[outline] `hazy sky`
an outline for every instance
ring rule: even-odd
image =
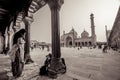
[[[64,0],[64,3],[61,8],[60,13],[60,31],[61,35],[63,34],[63,30],[65,30],[66,34],[68,32],[72,29],[72,27],[78,32],[78,36],[80,36],[84,29],[89,32],[90,37],[91,36],[90,19],[90,14],[93,13],[95,18],[94,17],[95,25],[95,30],[97,37],[97,41],[106,41],[105,30],[105,25],[107,25],[109,30],[110,29],[111,29],[113,25],[115,18],[116,17],[120,2],[118,1],[120,0]],[[44,41],[47,42],[51,42],[51,15],[50,10],[48,6],[49,5],[46,5],[37,12],[34,15],[34,21],[31,26],[31,39],[34,40]]]

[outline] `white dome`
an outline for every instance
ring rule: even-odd
[[[69,33],[73,33],[74,31],[74,35],[77,35],[77,32],[73,29],[75,28],[72,28]]]

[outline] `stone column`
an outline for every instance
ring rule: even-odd
[[[9,28],[8,33],[8,39],[7,46],[7,50],[11,49],[11,38],[12,32]]]
[[[63,0],[48,0],[48,4],[50,8],[51,12],[51,24],[52,32],[51,30],[52,34],[52,58],[50,66],[48,70],[48,76],[52,78],[57,78],[57,74],[60,73],[64,72],[63,67],[64,69],[64,66],[61,61],[61,57],[60,59],[61,55],[60,42],[60,26],[59,21],[60,23],[59,18],[59,12],[61,7],[63,3]]]
[[[118,41],[119,51],[120,49],[120,37],[118,35]]]
[[[26,64],[33,63],[33,60],[31,59],[30,52],[30,25],[33,21],[33,19],[29,17],[26,17],[24,20],[26,33],[25,40],[26,38],[25,49],[25,53],[24,57],[25,55],[24,59],[25,57],[25,62]]]
[[[7,46],[8,51],[10,48],[10,33],[11,35],[10,31],[7,31],[8,35]]]
[[[73,28],[73,41],[72,45],[75,49],[75,32]]]
[[[4,40],[5,44],[5,49],[7,46],[7,35],[8,37],[7,33],[4,34],[5,38]]]
[[[117,45],[117,49],[119,49],[119,41],[118,37],[116,41]]]
[[[2,34],[2,32],[0,32],[0,54],[3,53],[4,47],[4,38]]]

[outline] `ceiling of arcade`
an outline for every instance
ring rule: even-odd
[[[46,4],[45,0],[0,0],[0,32],[4,33],[6,29],[7,26],[8,28],[13,20],[15,26],[16,24],[16,20],[20,12],[21,13],[22,12],[23,19],[28,13],[28,17],[29,15],[31,18],[32,14],[33,14],[41,8]],[[19,20],[18,22],[20,22]]]

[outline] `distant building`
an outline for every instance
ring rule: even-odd
[[[39,42],[36,40],[31,40],[30,42],[30,46],[33,47],[34,46],[35,47],[39,46]]]
[[[37,48],[39,48],[41,46],[47,46],[51,47],[51,44],[49,43],[44,42],[40,42],[36,40],[32,40],[30,41],[31,43],[31,47],[33,47],[33,46]]]
[[[118,48],[120,49],[120,6],[115,20],[111,31],[110,35],[108,39],[108,43],[111,47]]]
[[[85,30],[81,33],[81,37],[78,37],[77,33],[74,29],[73,27],[70,31],[71,32],[65,33],[65,31],[63,31],[63,35],[61,37],[61,46],[68,47],[73,47],[77,46],[75,47],[84,46],[92,46],[96,45],[96,36],[95,32],[94,19],[94,14],[92,14],[90,15],[91,23],[91,34],[93,35],[89,36],[89,33]]]

